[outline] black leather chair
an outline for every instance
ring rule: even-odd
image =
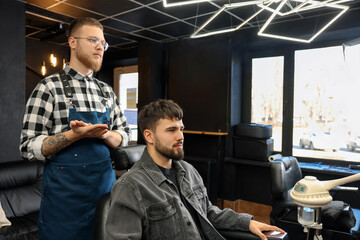
[[[32,162],[20,161],[5,163],[0,164],[0,201],[6,216],[12,225],[0,229],[0,239],[13,240],[23,239],[26,240],[38,240],[38,229],[37,225],[41,199],[41,191],[43,168],[43,163],[36,161]]]
[[[131,168],[135,163],[135,162],[139,160],[146,146],[147,145],[139,144],[134,144],[136,145],[132,145],[120,148],[110,150],[111,158],[114,163],[115,170],[127,170]]]
[[[113,150],[111,153],[112,159],[114,161],[115,169],[118,170],[122,170],[131,168],[134,163],[139,159],[146,145],[133,145],[131,146],[125,147]],[[95,227],[94,228],[94,240],[106,240],[106,231],[105,226],[106,222],[106,218],[109,211],[110,197],[110,192],[100,197],[97,203],[94,220]],[[228,240],[260,240],[259,237],[249,232],[238,231],[224,230],[218,230],[222,236]],[[269,238],[269,240],[273,239],[275,240],[277,238]],[[283,239],[288,240],[287,236]]]
[[[271,163],[272,207],[272,211],[270,215],[271,219],[271,224],[275,225],[287,231],[290,239],[293,240],[302,240],[306,239],[306,233],[304,233],[303,228],[297,221],[297,205],[292,200],[290,196],[290,192],[297,181],[303,178],[301,170],[297,160],[295,157],[282,157],[282,158]],[[360,210],[356,209],[352,209],[356,218],[356,224],[351,230],[347,232],[331,229],[327,229],[325,225],[322,231],[323,240],[352,240],[359,239],[358,234],[360,222]]]

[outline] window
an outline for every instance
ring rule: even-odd
[[[360,87],[360,47],[350,47],[337,46],[333,47],[296,51],[295,54],[294,91],[293,141],[293,156],[342,160],[360,161],[360,148],[356,148],[359,142],[360,130],[359,122],[360,114],[357,110],[358,94]]]
[[[252,87],[251,110],[251,122],[261,124],[272,125],[273,132],[272,137],[274,140],[274,151],[281,151],[282,141],[282,125],[283,119],[282,115],[283,111],[283,87],[284,57],[280,56],[278,57],[256,58],[252,59]]]
[[[120,67],[114,69],[114,89],[119,99],[121,108],[124,112],[124,114],[131,129],[132,133],[132,141],[137,141],[137,134],[138,136],[137,127],[137,119],[138,111],[137,107],[138,101],[138,71],[137,66],[128,66],[126,67]]]

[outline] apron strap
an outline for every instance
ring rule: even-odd
[[[64,89],[65,94],[68,98],[72,98],[73,97],[73,93],[71,88],[69,84],[67,76],[64,70],[62,70],[58,73],[60,74],[60,78],[62,82],[63,86],[63,91]],[[97,80],[94,80],[94,81],[99,88],[102,96],[104,98],[108,98],[110,97],[106,94],[105,93],[100,85]]]
[[[66,97],[71,98],[73,97],[73,93],[68,81],[67,77],[64,70],[62,70],[58,73],[60,74],[60,78],[62,82],[63,86],[63,89],[65,93]]]

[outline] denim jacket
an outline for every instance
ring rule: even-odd
[[[159,239],[169,239],[180,240],[201,239],[195,223],[190,214],[180,199],[178,190],[174,184],[166,178],[145,149],[139,161],[135,163],[131,170],[120,177],[114,185],[112,190],[110,207],[106,223],[107,239],[146,239],[150,240]],[[186,162],[182,161],[173,161],[173,167],[176,172],[181,192],[186,199],[192,206],[199,215],[200,223],[204,233],[207,239],[212,240],[224,239],[215,229],[225,229],[249,231],[249,224],[252,216],[248,214],[240,214],[228,209],[221,210],[209,201],[206,190],[201,177],[194,167]]]

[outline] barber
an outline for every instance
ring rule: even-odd
[[[105,40],[101,23],[92,18],[79,18],[70,23],[68,43],[70,48],[70,62],[63,70],[42,80],[35,88],[27,102],[22,129],[20,149],[23,158],[30,160],[38,160],[45,161],[42,190],[42,198],[39,219],[39,240],[64,240],[87,240],[92,239],[94,213],[97,199],[102,195],[110,191],[115,180],[115,176],[110,157],[109,147],[114,148],[127,145],[130,140],[130,129],[120,107],[118,99],[110,86],[96,79],[92,74],[100,70],[104,52],[108,49],[108,44]]]

